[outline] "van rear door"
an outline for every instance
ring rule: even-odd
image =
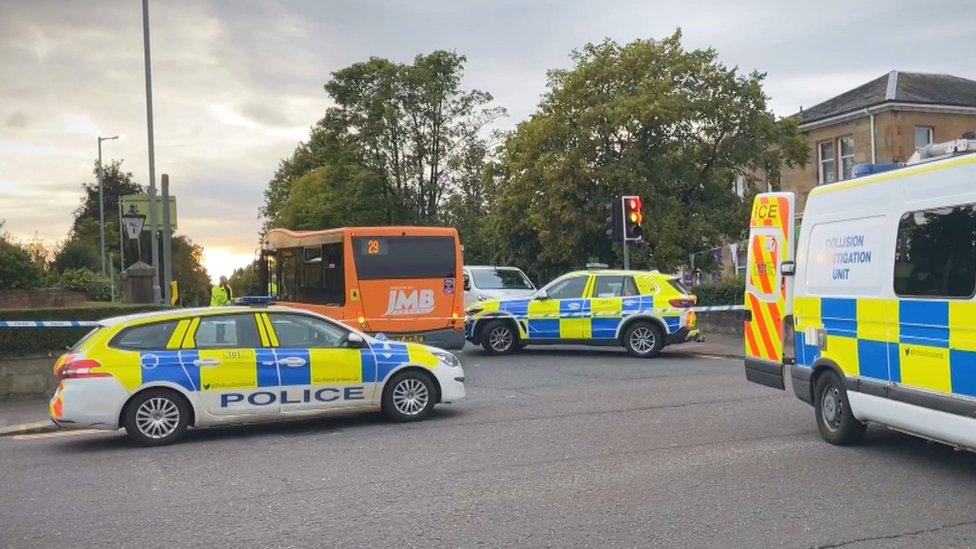
[[[785,389],[783,368],[784,332],[784,319],[789,313],[792,276],[784,276],[781,268],[784,262],[794,262],[794,193],[777,192],[759,194],[755,198],[751,213],[746,276],[744,336],[746,379],[752,382],[780,389]]]

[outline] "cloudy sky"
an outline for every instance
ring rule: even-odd
[[[450,48],[468,56],[466,86],[488,90],[510,113],[500,126],[509,128],[532,112],[544,87],[546,69],[566,66],[570,50],[608,36],[619,41],[666,36],[680,25],[688,47],[716,47],[724,63],[769,74],[766,89],[775,113],[786,116],[890,71],[946,72],[976,80],[976,55],[971,45],[976,3],[966,2],[870,1],[784,2],[780,0],[727,1],[467,1],[457,0],[380,2],[151,0],[151,19],[157,174],[168,173],[180,204],[180,231],[205,247],[207,267],[214,277],[248,261],[256,245],[262,191],[280,159],[288,155],[330,103],[322,88],[330,72],[373,55],[407,61],[420,52]],[[148,180],[147,144],[140,0],[74,1],[0,0],[0,219],[6,219],[3,229],[22,239],[41,238],[50,246],[63,238],[96,154],[96,137],[120,134],[121,139],[103,144],[105,159],[121,159],[140,184]]]

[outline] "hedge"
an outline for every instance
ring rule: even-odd
[[[0,356],[17,356],[59,353],[76,342],[92,328],[0,328]],[[83,307],[39,309],[0,309],[0,320],[100,320],[111,317],[141,312],[166,309],[166,307],[151,305],[133,305],[102,303],[90,303]]]
[[[729,278],[721,281],[716,284],[707,284],[694,287],[692,291],[698,298],[697,305],[702,306],[731,305],[742,305],[744,302],[744,280],[741,278]]]

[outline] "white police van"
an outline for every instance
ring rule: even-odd
[[[904,167],[815,188],[807,202],[795,247],[792,193],[768,193],[757,196],[751,221],[746,293],[745,356],[746,377],[751,381],[784,390],[787,375],[797,397],[813,405],[818,427],[827,442],[844,445],[859,442],[869,422],[966,449],[976,448],[976,178],[975,140],[959,140],[921,148]]]

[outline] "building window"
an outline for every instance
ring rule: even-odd
[[[840,155],[841,179],[851,179],[854,163],[854,144],[853,137],[848,136],[839,139],[838,144]]]
[[[919,149],[929,145],[933,142],[934,129],[932,127],[922,126],[916,126],[914,130],[915,148]]]
[[[837,180],[837,175],[835,153],[833,141],[818,143],[819,159],[819,184],[831,183]]]

